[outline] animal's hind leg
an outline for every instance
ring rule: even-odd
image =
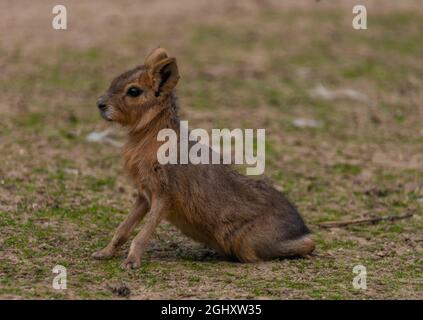
[[[268,248],[257,253],[263,260],[278,258],[289,257],[298,257],[305,256],[311,253],[315,248],[314,242],[309,235],[304,235],[299,238],[291,240],[287,240],[273,243]]]

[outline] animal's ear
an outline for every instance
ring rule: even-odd
[[[151,67],[149,74],[151,78],[151,82],[157,98],[160,95],[169,93],[176,85],[180,77],[179,74],[177,64],[175,58],[171,57],[172,58],[166,58],[158,62]]]
[[[145,59],[144,64],[147,66],[151,66],[164,59],[168,58],[168,54],[166,50],[163,48],[157,47],[159,48],[156,48],[152,51],[150,53]]]

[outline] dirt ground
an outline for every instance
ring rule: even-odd
[[[368,30],[354,30],[351,26],[353,1],[205,1],[201,0],[165,1],[60,1],[68,8],[68,30],[56,31],[51,26],[53,1],[1,1],[0,9],[0,297],[11,299],[79,299],[120,298],[118,287],[129,287],[131,299],[178,298],[333,299],[422,299],[423,202],[423,6],[420,1],[358,1],[367,7]],[[139,270],[124,271],[119,267],[128,249],[127,244],[116,259],[96,262],[89,256],[107,243],[116,227],[131,207],[134,191],[123,172],[119,149],[113,145],[86,141],[87,134],[109,127],[98,115],[95,102],[114,76],[142,62],[145,55],[157,45],[165,46],[178,60],[181,76],[178,93],[183,119],[189,120],[190,128],[266,128],[266,176],[296,204],[313,232],[317,243],[316,254],[306,258],[247,264],[224,261],[210,250],[184,237],[172,226],[163,223],[155,236]],[[410,219],[329,229],[317,227],[320,222],[399,214],[414,213]],[[67,267],[67,290],[55,290],[52,286],[54,265]],[[367,290],[353,289],[355,265],[364,265],[367,271]],[[121,142],[125,132],[113,126],[113,137]]]

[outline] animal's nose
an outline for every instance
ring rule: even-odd
[[[104,110],[107,106],[107,99],[106,95],[102,95],[98,98],[97,103],[97,105],[100,110]]]
[[[97,102],[97,105],[100,110],[104,110],[107,106],[107,105],[101,102]]]

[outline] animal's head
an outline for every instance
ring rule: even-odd
[[[97,105],[103,118],[109,121],[116,122],[124,126],[132,126],[136,125],[143,119],[151,118],[160,111],[180,78],[175,57],[169,57],[167,52],[162,48],[155,48],[146,58],[143,65],[139,66],[120,75],[113,80],[107,92],[98,99]]]

